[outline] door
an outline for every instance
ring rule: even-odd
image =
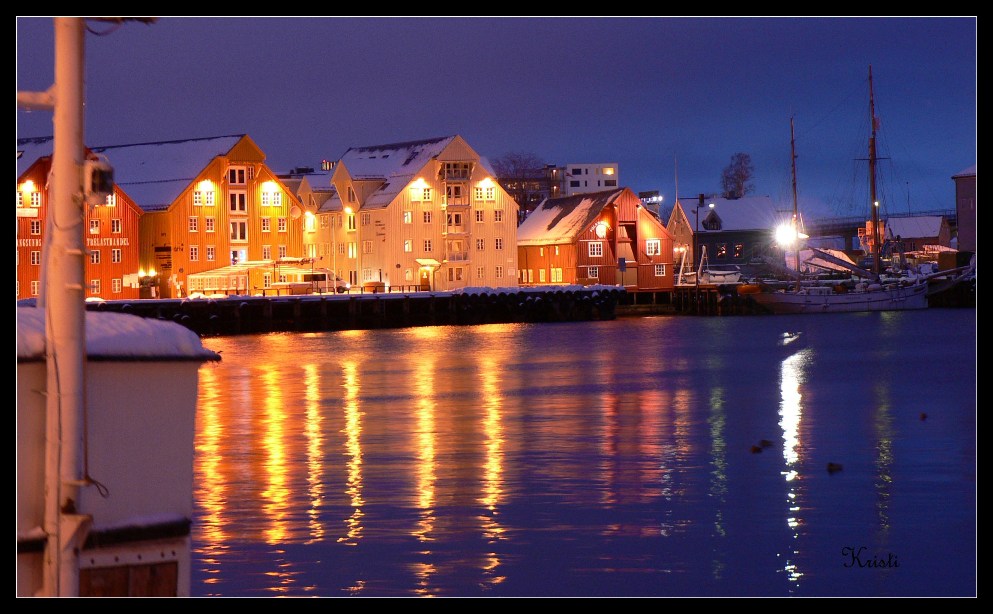
[[[430,291],[430,270],[422,268],[419,272],[419,276],[420,288],[421,291]]]

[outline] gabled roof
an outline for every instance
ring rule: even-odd
[[[612,203],[625,190],[614,190],[589,193],[544,200],[524,221],[517,229],[517,244],[521,246],[560,245],[573,243],[582,232],[597,218],[605,207]]]
[[[974,164],[967,168],[952,176],[952,178],[972,177],[976,177],[976,164]]]
[[[904,239],[911,238],[923,238],[938,237],[940,233],[942,225],[943,217],[939,216],[908,216],[906,217],[889,217],[886,221],[886,233],[888,237],[893,238],[899,236]]]
[[[363,208],[378,208],[388,206],[399,192],[433,159],[443,152],[445,148],[455,140],[457,136],[448,136],[439,138],[382,145],[353,148],[348,149],[339,161],[353,180],[376,180],[384,183],[366,199]]]
[[[770,196],[750,196],[737,199],[710,198],[705,201],[705,207],[699,211],[699,233],[753,230],[764,230],[771,231],[777,226],[792,218],[792,206],[778,205]],[[688,199],[680,203],[690,223],[696,226],[695,209],[698,203],[696,199]],[[704,222],[719,221],[720,225],[719,230],[707,230]],[[711,210],[707,205],[714,203],[715,207]]]

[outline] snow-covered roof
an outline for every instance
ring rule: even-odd
[[[203,361],[220,360],[220,355],[203,347],[200,337],[188,328],[170,321],[143,318],[129,314],[87,311],[85,315],[86,343],[86,354],[90,359],[149,360],[198,360]],[[37,360],[45,358],[46,348],[45,325],[45,309],[18,305],[16,313],[17,334],[16,346],[17,360]]]
[[[318,209],[318,213],[327,213],[337,211],[342,211],[343,207],[343,203],[336,190],[333,190],[329,198],[321,203]]]
[[[53,154],[54,139],[50,136],[44,137],[18,138],[16,145],[16,169],[17,177],[19,177],[36,161],[40,158],[45,156],[49,156]]]
[[[958,178],[963,177],[976,176],[976,164],[974,164],[969,167],[952,176],[952,178]]]
[[[227,154],[244,135],[228,135],[224,136],[160,142],[96,147],[90,148],[93,152],[105,155],[114,169],[115,181],[139,207],[147,211],[167,208],[215,156]]]
[[[363,205],[364,208],[381,208],[389,205],[395,197],[430,161],[441,153],[456,137],[448,136],[439,138],[382,145],[353,148],[348,149],[340,159],[352,180],[377,180],[385,182],[377,190],[368,197]]]
[[[893,238],[899,236],[904,239],[911,238],[920,238],[937,237],[940,232],[943,218],[940,216],[909,216],[905,217],[889,217],[886,221],[886,232],[888,237]]]
[[[705,200],[705,205],[699,212],[699,234],[724,231],[763,230],[772,231],[776,226],[790,220],[792,216],[792,206],[779,205],[770,196],[750,196],[736,199],[712,198]],[[690,223],[696,225],[694,210],[699,202],[695,200],[679,201]],[[712,230],[705,228],[705,223],[718,220],[720,224],[718,229]],[[712,209],[708,208],[710,203],[716,206]]]
[[[521,246],[560,245],[573,243],[576,239],[600,214],[623,190],[611,190],[602,192],[580,194],[571,196],[544,200],[524,221],[517,229],[517,244]]]

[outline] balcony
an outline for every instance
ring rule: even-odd
[[[468,250],[463,251],[448,251],[446,254],[446,260],[449,262],[468,262],[470,259]]]
[[[442,231],[443,235],[464,235],[469,233],[468,226],[463,224],[450,224],[443,227]]]

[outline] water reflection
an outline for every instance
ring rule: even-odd
[[[350,515],[345,520],[346,534],[338,538],[337,542],[352,546],[357,544],[362,535],[363,529],[362,525],[363,511],[362,446],[361,442],[362,426],[362,414],[359,401],[360,389],[357,363],[353,361],[345,361],[341,363],[342,375],[342,386],[344,390],[344,419],[345,451],[347,475],[345,492],[352,510]]]
[[[310,363],[303,366],[304,372],[305,398],[306,410],[305,433],[307,444],[307,478],[310,506],[308,511],[310,535],[311,541],[319,541],[324,537],[325,531],[321,516],[324,493],[323,473],[324,469],[324,455],[323,446],[324,442],[323,427],[324,419],[321,412],[321,401],[320,378],[317,364]]]
[[[893,478],[891,474],[891,467],[894,461],[893,450],[893,421],[889,398],[889,390],[887,384],[879,381],[874,387],[874,428],[876,441],[875,472],[876,509],[879,525],[880,540],[885,540],[885,534],[890,528],[889,508]]]
[[[415,470],[415,504],[419,511],[419,519],[412,533],[423,545],[420,554],[425,560],[414,563],[411,567],[417,581],[416,594],[428,596],[435,594],[435,590],[431,585],[431,578],[438,570],[430,558],[433,552],[426,546],[434,539],[433,534],[436,520],[434,507],[437,476],[436,458],[435,391],[435,371],[436,361],[427,355],[420,360],[415,373],[414,390],[416,401],[416,425],[414,432],[413,448],[417,450],[417,458]],[[427,328],[423,333],[419,332],[414,336],[431,338]],[[418,332],[423,329],[411,329]]]
[[[800,445],[799,432],[802,414],[802,395],[799,388],[806,378],[805,370],[810,356],[810,349],[804,349],[782,360],[780,374],[780,426],[783,432],[783,455],[786,469],[782,472],[788,487],[786,495],[788,508],[787,523],[791,531],[794,542],[789,547],[784,568],[793,589],[798,587],[800,579],[804,574],[798,567],[797,560],[799,553],[797,541],[799,536],[798,529],[802,522],[800,516],[801,502],[798,496],[799,486],[799,449]]]
[[[201,509],[199,522],[201,538],[200,552],[208,575],[203,582],[207,584],[216,584],[219,580],[220,562],[219,558],[225,551],[229,537],[226,530],[225,506],[227,499],[227,481],[222,471],[222,446],[224,434],[224,424],[221,416],[224,403],[216,369],[211,365],[202,367],[199,372],[198,434],[196,451],[201,478],[197,483],[196,495]]]
[[[491,545],[505,538],[505,530],[499,521],[500,506],[503,496],[503,456],[504,436],[501,411],[503,402],[501,380],[499,373],[499,365],[491,357],[481,356],[478,364],[481,391],[484,405],[483,410],[482,430],[485,436],[484,447],[485,453],[483,470],[482,493],[479,502],[483,506],[482,525],[483,537]],[[505,577],[496,572],[501,563],[499,555],[495,550],[485,554],[482,570],[485,584],[493,586],[505,581]]]
[[[727,537],[724,515],[724,509],[728,492],[727,479],[727,464],[725,434],[726,424],[724,390],[720,387],[716,387],[711,390],[708,421],[711,445],[710,452],[711,465],[709,494],[716,504],[716,509],[713,524],[713,535],[722,539]],[[724,549],[716,549],[714,558],[712,562],[712,572],[715,580],[723,579],[726,566]]]

